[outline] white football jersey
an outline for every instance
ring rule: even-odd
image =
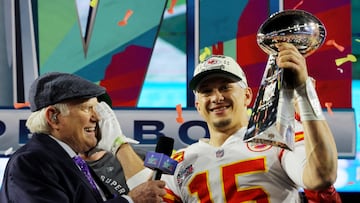
[[[216,147],[209,145],[205,139],[177,152],[173,158],[179,161],[174,176],[163,175],[163,179],[167,182],[168,193],[163,200],[167,202],[202,203],[220,203],[225,202],[229,203],[250,202],[264,203],[271,202],[280,202],[293,203],[300,202],[298,186],[302,184],[302,173],[305,154],[293,156],[288,154],[293,152],[269,145],[250,143],[245,143],[243,139],[246,129],[244,127],[235,134],[228,138],[224,144],[220,147]],[[297,150],[304,147],[302,141],[295,144],[296,153],[305,153],[305,150]],[[300,157],[304,160],[294,160],[294,157]],[[284,160],[287,164],[283,165]]]

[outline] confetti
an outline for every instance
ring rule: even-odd
[[[97,6],[98,2],[98,0],[91,0],[90,5],[90,6],[94,8],[95,7]]]
[[[325,102],[325,107],[326,107],[329,114],[332,115],[333,115],[333,112],[331,108],[332,107],[332,103],[330,102]]]
[[[8,148],[7,150],[5,150],[4,154],[5,156],[10,155],[13,151],[13,147]]]
[[[339,70],[340,73],[343,73],[343,69],[339,68],[336,69]]]
[[[199,58],[200,62],[204,61],[207,57],[211,55],[211,50],[207,47],[205,47],[203,53],[200,54]]]
[[[23,108],[26,107],[30,107],[30,103],[28,102],[24,102],[26,103],[14,103],[14,108],[17,109]]]
[[[335,62],[337,66],[339,66],[346,62],[350,61],[351,62],[356,62],[357,60],[355,56],[351,54],[349,54],[345,57],[336,59]]]
[[[176,4],[177,0],[171,0],[171,2],[170,6],[168,10],[168,13],[173,14],[174,12],[174,8]]]
[[[179,105],[176,105],[176,109],[178,116],[176,119],[177,122],[179,123],[183,123],[184,121],[183,117],[182,116],[182,109],[181,104],[177,104]]]
[[[293,9],[295,10],[296,9],[302,5],[303,4],[303,0],[302,0],[296,5],[295,5]]]
[[[252,110],[253,109],[249,108],[247,110],[247,115],[250,116],[251,116],[252,112]]]
[[[123,26],[127,25],[127,23],[128,19],[132,16],[133,12],[133,11],[129,9],[128,11],[127,9],[127,11],[123,19],[124,20],[119,21],[118,24],[119,26]]]
[[[342,46],[336,43],[335,40],[331,39],[333,40],[328,40],[326,43],[326,45],[330,46],[334,46],[336,48],[341,52],[343,52],[345,48]]]

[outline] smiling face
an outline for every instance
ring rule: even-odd
[[[86,152],[92,148],[96,146],[97,142],[96,133],[97,122],[99,121],[99,117],[95,110],[95,106],[98,104],[97,98],[92,98],[85,100],[78,100],[67,102],[68,109],[68,113],[59,113],[58,110],[52,107],[49,107],[48,114],[48,118],[53,118],[51,117],[55,112],[57,115],[56,120],[52,119],[47,119],[52,129],[51,133],[53,136],[69,145],[75,152],[82,153]]]
[[[221,77],[213,77],[203,82],[196,88],[196,98],[195,105],[199,113],[206,121],[210,130],[225,132],[229,134],[232,134],[242,127],[247,126],[248,121],[247,108],[251,101],[252,95],[250,88],[246,87],[242,87],[241,82],[234,82],[228,79]]]

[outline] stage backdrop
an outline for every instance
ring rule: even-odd
[[[360,54],[359,15],[359,0],[323,0],[311,1],[289,0],[150,0],[20,0],[0,0],[0,60],[0,154],[7,156],[28,141],[30,135],[24,124],[29,112],[27,94],[29,86],[36,77],[47,72],[56,71],[72,73],[88,79],[107,88],[117,114],[127,135],[141,141],[140,147],[152,149],[156,143],[157,136],[166,135],[175,138],[177,148],[191,144],[201,137],[207,137],[206,126],[194,109],[194,96],[187,86],[197,63],[211,54],[224,54],[234,57],[243,68],[248,76],[249,85],[256,95],[268,56],[257,46],[256,37],[259,27],[271,14],[286,9],[301,9],[312,13],[322,21],[327,31],[326,41],[315,53],[308,57],[309,74],[317,80],[317,88],[321,104],[334,132],[341,159],[339,170],[341,183],[339,187],[351,190],[359,190],[359,158],[356,154],[356,149],[360,148],[360,143],[356,144],[356,132],[359,128],[355,120],[360,105],[352,94],[359,89],[354,89],[355,79],[360,79],[360,64],[356,59]],[[185,118],[183,123],[176,120],[181,114]]]

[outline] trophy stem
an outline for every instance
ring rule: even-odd
[[[269,55],[268,61],[266,67],[256,99],[251,116],[250,117],[247,131],[244,138],[244,142],[253,142],[278,146],[287,149],[292,150],[294,143],[294,131],[290,120],[294,117],[294,113],[291,114],[292,111],[287,110],[292,108],[285,105],[290,103],[288,102],[281,102],[281,109],[278,108],[281,89],[283,78],[283,70],[278,67],[276,63],[276,55]],[[278,117],[281,118],[282,122],[277,124]]]

